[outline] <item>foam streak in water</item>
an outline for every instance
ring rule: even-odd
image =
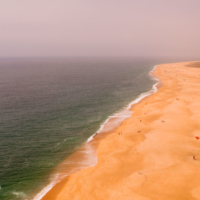
[[[79,153],[81,153],[84,159],[79,161],[74,162],[74,160],[67,160],[60,166],[59,167],[60,170],[58,171],[61,173],[57,173],[53,175],[52,176],[52,177],[49,184],[42,189],[33,199],[34,200],[41,200],[55,185],[61,181],[67,176],[88,167],[91,167],[96,165],[97,161],[96,153],[88,143],[85,143],[84,146],[85,147],[81,149],[83,150],[79,150]],[[66,168],[67,168],[72,164],[76,164],[78,167],[72,170],[68,170],[66,174],[65,169]]]
[[[140,94],[139,96],[126,107],[121,111],[118,112],[113,115],[108,117],[104,123],[102,124],[97,132],[88,138],[87,142],[88,142],[92,141],[95,135],[101,132],[107,132],[112,130],[113,128],[118,126],[122,122],[126,119],[132,116],[133,111],[130,110],[132,106],[133,105],[139,102],[144,98],[152,94],[157,92],[157,86],[160,82],[160,80],[156,78],[156,77],[152,75],[152,73],[156,68],[158,66],[155,66],[151,72],[149,74],[152,79],[158,82],[156,83],[155,83],[150,91]],[[113,122],[111,124],[111,118]],[[109,127],[108,125],[109,122]]]
[[[59,174],[56,174],[53,179],[50,184],[43,188],[33,199],[34,200],[41,200],[47,193],[49,191],[60,181],[58,177],[59,177]]]
[[[116,127],[127,118],[131,117],[133,111],[130,110],[132,106],[140,101],[144,98],[156,92],[157,92],[157,86],[160,82],[160,80],[153,76],[152,73],[156,68],[158,66],[155,66],[151,72],[149,74],[152,78],[153,79],[157,81],[157,83],[155,83],[150,91],[140,94],[135,100],[130,103],[127,107],[111,116],[108,117],[105,122],[102,125],[101,124],[99,129],[95,134],[88,138],[87,142],[88,142],[92,141],[95,135],[102,132],[106,132],[111,130],[115,127]],[[55,174],[51,182],[38,193],[33,199],[34,200],[41,200],[53,187],[65,177],[68,176],[65,174],[64,176],[60,174]],[[93,166],[97,163],[97,158],[94,159],[94,152],[91,152],[91,149],[87,149],[87,152],[85,152],[86,158],[85,162],[84,162],[80,168],[80,170],[88,167]],[[80,165],[82,164],[80,163],[79,163]]]

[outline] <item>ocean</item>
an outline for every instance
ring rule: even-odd
[[[79,146],[92,140],[95,133],[100,132],[106,127],[105,124],[112,116],[117,116],[120,120],[110,126],[111,129],[118,125],[122,120],[129,116],[128,106],[143,93],[143,96],[150,93],[144,93],[150,91],[156,82],[149,74],[156,64],[156,61],[139,60],[128,58],[18,58],[2,58],[0,61],[0,200],[19,200],[32,199],[39,200],[50,188],[57,178],[51,174],[58,165],[64,161],[67,157],[77,150]],[[91,164],[88,163],[84,166],[86,167]],[[90,163],[95,164],[96,161]]]

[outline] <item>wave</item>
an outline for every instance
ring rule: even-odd
[[[131,111],[131,107],[135,104],[136,104],[146,97],[152,95],[152,94],[157,92],[157,86],[160,82],[160,80],[153,75],[152,76],[152,72],[156,69],[157,65],[149,72],[149,74],[152,79],[153,80],[158,82],[153,85],[151,90],[147,92],[141,94],[134,100],[130,103],[126,107],[121,110],[117,112],[113,115],[108,117],[105,122],[103,122],[100,126],[99,130],[94,134],[88,138],[87,142],[91,142],[94,138],[96,134],[98,134],[102,132],[106,132],[110,131],[114,128],[120,125],[125,119],[130,118],[134,111]]]
[[[83,146],[81,150],[78,150],[78,153],[82,155],[83,159],[81,160],[76,161],[72,160],[67,160],[63,162],[61,166],[59,166],[59,172],[61,173],[55,173],[51,175],[50,179],[50,183],[43,188],[33,199],[34,200],[41,200],[56,184],[60,182],[66,177],[79,171],[88,167],[91,167],[96,165],[97,161],[96,153],[92,147],[87,143],[85,143],[84,148]],[[65,169],[70,167],[72,165],[74,166],[75,163],[77,167],[67,171],[67,173],[66,174]]]
[[[40,191],[33,199],[34,200],[40,200],[54,187],[57,183],[61,181],[59,178],[59,174],[55,174],[54,177],[53,176],[50,184],[49,184]]]
[[[134,111],[131,110],[131,107],[135,104],[136,104],[146,97],[151,95],[152,94],[157,92],[157,86],[160,82],[160,80],[153,75],[152,76],[152,72],[156,69],[157,66],[153,66],[155,67],[149,72],[150,77],[158,82],[153,85],[151,90],[147,92],[141,94],[134,100],[130,103],[123,109],[113,115],[108,117],[105,121],[105,122],[101,124],[99,129],[96,133],[89,137],[86,143],[85,144],[86,149],[83,153],[85,154],[85,158],[84,162],[77,163],[81,166],[80,167],[79,170],[96,165],[97,161],[96,153],[94,156],[94,152],[90,152],[93,151],[89,145],[86,145],[91,142],[94,139],[95,135],[101,133],[110,131],[121,124],[125,119],[130,118],[132,114]],[[66,175],[60,174],[58,173],[53,175],[51,179],[49,184],[40,191],[33,199],[34,200],[41,200],[55,185],[61,181],[67,176],[68,176],[74,172],[70,172],[72,173]]]

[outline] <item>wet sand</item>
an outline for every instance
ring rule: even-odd
[[[180,200],[196,200],[200,199],[200,138],[200,104],[200,63],[195,62],[193,63],[179,63],[159,65],[153,73],[156,76],[160,79],[163,85],[159,88],[158,92],[150,96],[132,107],[134,111],[131,118],[127,119],[116,129],[99,140],[96,146],[97,156],[98,161],[96,165],[82,170],[68,177],[54,187],[47,195],[43,197],[43,200],[101,200],[106,199],[125,200]]]

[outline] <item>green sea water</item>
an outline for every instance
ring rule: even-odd
[[[153,61],[131,59],[107,58],[26,58],[14,59],[0,59],[0,186],[0,200],[20,200],[25,199],[35,190],[39,187],[43,186],[49,178],[53,169],[68,156],[75,151],[78,146],[84,142],[100,128],[100,126],[107,118],[126,106],[140,94],[150,90],[155,81],[150,78],[149,73],[157,63]]]

